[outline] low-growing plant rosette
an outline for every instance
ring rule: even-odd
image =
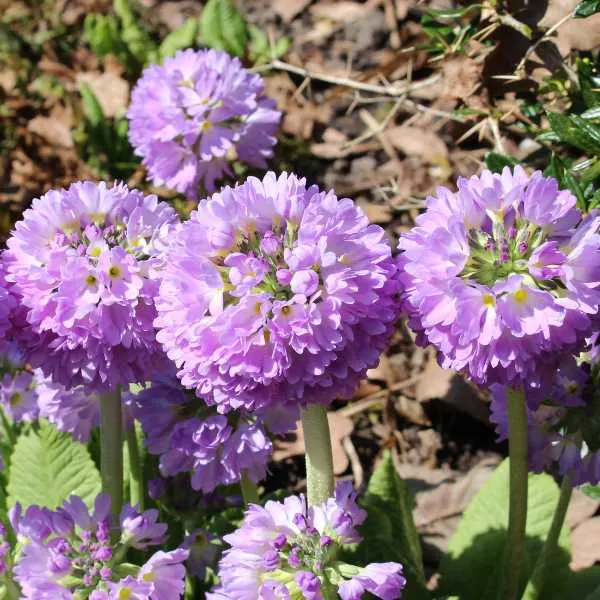
[[[231,547],[226,550],[219,564],[220,585],[206,597],[211,600],[255,600],[259,598],[287,599],[302,598],[317,600],[339,596],[344,600],[359,600],[367,592],[383,600],[399,599],[406,583],[400,563],[373,563],[363,568],[344,563],[335,557],[343,546],[361,541],[356,528],[364,522],[367,515],[356,503],[356,495],[350,482],[340,482],[334,496],[321,505],[308,506],[303,495],[287,497],[283,502],[268,501],[264,507],[252,505],[248,508],[241,527],[223,538]]]
[[[274,100],[266,95],[262,77],[243,68],[240,60],[218,50],[191,50],[179,51],[174,57],[166,59],[162,65],[150,65],[143,73],[132,93],[132,100],[127,115],[130,123],[129,138],[137,155],[141,157],[153,182],[176,190],[195,200],[201,187],[208,192],[215,191],[215,181],[232,174],[231,164],[235,158],[250,166],[265,169],[267,165],[266,159],[272,156],[281,117]]]
[[[243,407],[249,410],[283,404],[327,403],[338,397],[350,397],[368,368],[375,366],[393,331],[398,312],[398,288],[396,267],[383,229],[370,223],[364,213],[349,199],[338,199],[333,192],[324,192],[292,174],[268,174],[261,180],[251,177],[235,188],[227,187],[200,203],[197,209],[172,237],[156,303],[158,339],[179,369],[178,375],[184,385],[223,411]]]
[[[176,211],[153,196],[147,196],[122,184],[79,182],[64,190],[53,190],[33,201],[31,208],[25,211],[7,243],[6,278],[14,284],[13,290],[27,311],[26,319],[37,340],[32,340],[27,357],[34,367],[39,367],[57,383],[69,387],[84,385],[88,391],[107,391],[117,386],[145,380],[165,363],[153,324],[155,315],[154,300],[157,288],[156,271],[161,265],[160,253],[170,227],[177,222]]]
[[[480,384],[500,383],[517,386],[526,379],[540,384],[561,357],[583,349],[600,304],[600,212],[595,210],[584,216],[576,206],[576,197],[569,190],[559,190],[557,181],[538,172],[529,175],[519,166],[512,171],[505,167],[501,175],[486,171],[469,179],[459,178],[457,192],[438,187],[436,195],[427,199],[425,213],[418,217],[416,227],[401,237],[399,264],[403,289],[403,307],[420,344],[432,343],[438,351],[441,365],[465,373]]]

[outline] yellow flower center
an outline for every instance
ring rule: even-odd
[[[115,278],[119,277],[121,274],[121,270],[118,266],[114,265],[108,269],[108,273],[110,277]]]
[[[484,294],[482,298],[483,304],[488,307],[492,307],[495,306],[495,299],[493,295],[489,294]]]
[[[578,384],[575,382],[569,382],[566,387],[566,389],[568,393],[573,394],[577,392],[578,388]]]
[[[284,316],[288,316],[291,312],[292,311],[291,306],[287,305],[286,305],[281,308],[281,312]]]
[[[144,582],[150,582],[154,581],[154,574],[151,572],[147,572],[149,573],[145,573],[142,578]]]
[[[92,276],[91,274],[86,277],[86,284],[90,286],[92,286],[96,284],[97,283],[97,279],[93,274]]]
[[[91,257],[95,258],[99,257],[102,251],[100,247],[98,246],[96,246],[91,249],[90,254]]]
[[[525,302],[528,296],[528,293],[526,289],[521,288],[514,293],[514,298],[516,302],[521,304]]]
[[[118,595],[117,600],[128,600],[132,597],[132,593],[130,588],[123,588],[119,591]]]
[[[9,400],[9,404],[13,407],[14,407],[20,404],[22,400],[22,396],[20,393],[16,392],[10,396]]]

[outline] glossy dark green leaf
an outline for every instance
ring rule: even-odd
[[[591,16],[596,13],[600,12],[600,0],[582,0],[577,6],[574,12],[574,18],[583,18]]]

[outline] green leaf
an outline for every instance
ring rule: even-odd
[[[590,497],[596,500],[600,500],[600,485],[585,484],[579,489],[583,492]]]
[[[584,101],[587,107],[596,107],[600,105],[600,80],[593,64],[587,57],[577,59],[577,68],[579,83],[579,87]],[[589,116],[583,118],[590,118]]]
[[[99,101],[88,84],[82,82],[79,88],[82,99],[84,115],[91,126],[98,127],[102,125],[105,121],[105,117]]]
[[[575,115],[566,116],[560,113],[548,113],[548,118],[554,131],[562,141],[574,146],[591,155],[600,155],[600,128],[587,120]]]
[[[249,57],[251,62],[255,65],[260,65],[269,63],[274,58],[279,58],[287,52],[291,44],[291,40],[287,37],[280,37],[271,47],[268,36],[264,32],[253,24],[248,25],[249,43]]]
[[[462,600],[495,600],[500,576],[508,518],[509,465],[508,458],[495,471],[469,505],[455,533],[449,543],[447,554],[442,561],[441,570],[440,593],[448,595],[456,595]],[[529,475],[529,493],[525,551],[522,583],[523,587],[532,570],[550,526],[559,494],[558,486],[549,475]],[[563,528],[559,540],[559,547],[551,563],[551,571],[568,570],[569,558],[569,539],[568,528]],[[546,600],[551,598],[550,592],[543,595]]]
[[[485,157],[485,162],[487,167],[493,172],[500,173],[506,166],[513,167],[519,164],[518,160],[514,158],[500,153],[494,152],[488,152]]]
[[[600,119],[600,106],[596,106],[594,107],[589,109],[584,112],[580,115],[581,117],[582,118],[590,120],[596,120]]]
[[[119,30],[117,21],[113,15],[88,14],[85,19],[84,24],[84,37],[87,42],[94,53],[99,56],[103,56],[107,54],[118,54],[117,49],[122,45],[120,39]]]
[[[408,583],[403,595],[404,600],[416,600],[430,597],[426,589],[420,542],[412,514],[414,501],[411,494],[405,483],[401,480],[396,471],[391,454],[388,450],[381,464],[370,480],[364,497],[363,504],[369,515],[361,531],[364,540],[355,551],[354,560],[360,560],[360,564],[366,564],[370,562],[397,561],[403,564]]]
[[[157,57],[157,49],[148,32],[141,24],[141,20],[132,6],[129,0],[113,0],[113,8],[121,22],[121,37],[124,43],[131,54],[141,65],[154,61]]]
[[[583,18],[588,17],[596,13],[600,12],[600,0],[584,0],[578,4],[574,12],[574,18]]]
[[[208,0],[201,15],[200,28],[200,38],[202,43],[213,48],[226,51],[233,55],[240,57],[244,56],[248,33],[246,21],[243,16],[237,9],[233,0]]]
[[[158,51],[161,58],[171,57],[179,50],[193,46],[199,30],[199,21],[195,18],[188,18],[181,27],[167,35],[160,45]]]
[[[85,446],[75,440],[68,434],[60,432],[48,422],[40,420],[39,427],[19,436],[12,458],[11,470],[8,484],[9,506],[19,501],[24,509],[33,503],[53,509],[59,506],[72,494],[80,496],[90,507],[101,487],[99,474]]]

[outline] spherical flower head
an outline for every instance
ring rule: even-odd
[[[338,200],[333,192],[322,192],[293,175],[268,173],[262,181],[252,177],[236,188],[226,188],[203,202],[172,239],[156,302],[158,337],[171,359],[176,363],[182,383],[222,410],[243,407],[249,410],[282,404],[303,405],[313,402],[327,403],[338,397],[351,396],[367,369],[374,366],[391,335],[398,312],[396,269],[383,229],[370,223],[362,211],[349,199]],[[277,237],[281,247],[273,256],[270,241],[265,252],[263,239]]]
[[[126,400],[139,420],[146,435],[146,443],[150,453],[160,456],[160,468],[163,475],[173,475],[183,472],[190,472],[192,488],[207,493],[213,492],[218,485],[229,485],[239,481],[244,471],[252,481],[259,483],[266,475],[267,464],[272,452],[272,443],[267,432],[268,415],[257,416],[234,410],[227,415],[219,414],[215,408],[208,406],[192,392],[184,389],[175,377],[164,376],[153,381],[151,386]],[[294,428],[296,412],[288,409],[291,415],[284,419],[280,409],[275,416],[276,426],[287,422],[290,430]]]
[[[215,181],[231,173],[230,163],[234,157],[251,166],[266,170],[266,159],[272,156],[281,115],[274,100],[265,95],[264,82],[260,75],[251,73],[242,67],[240,60],[218,50],[185,50],[164,61],[163,65],[150,65],[143,73],[132,92],[132,100],[128,111],[129,137],[137,155],[142,157],[150,177],[155,184],[168,186],[195,200],[201,185],[208,193],[215,190]]]
[[[63,190],[54,190],[33,201],[32,207],[25,212],[8,242],[7,279],[13,282],[22,304],[28,309],[27,320],[40,340],[29,352],[28,360],[58,383],[70,388],[83,383],[89,391],[105,391],[119,385],[144,380],[164,364],[164,357],[155,339],[155,330],[152,323],[155,316],[154,299],[157,287],[156,272],[161,266],[160,254],[170,226],[176,222],[176,214],[171,207],[122,184],[109,187],[104,183],[78,182]]]
[[[347,577],[360,579],[363,591],[367,589],[381,598],[388,600],[399,597],[405,581],[400,576],[403,568],[398,564],[371,565],[364,569],[339,562],[337,556],[344,545],[361,541],[355,528],[364,522],[367,514],[356,505],[356,494],[345,484],[339,484],[334,497],[319,506],[308,507],[304,496],[290,496],[282,502],[268,501],[264,506],[250,505],[240,528],[223,538],[231,547],[225,551],[219,565],[220,586],[210,597],[216,599],[227,598],[245,600],[260,598],[286,599],[293,598],[321,599],[324,586],[338,586],[340,594]]]
[[[420,344],[431,343],[437,348],[442,366],[464,372],[477,382],[515,385],[539,376],[540,366],[552,364],[561,356],[581,350],[600,303],[600,212],[594,210],[584,218],[575,206],[577,199],[567,190],[559,190],[557,181],[535,172],[529,177],[520,166],[511,171],[507,167],[500,175],[485,171],[478,177],[458,179],[458,191],[454,193],[439,187],[436,196],[428,198],[425,213],[418,218],[416,227],[401,237],[399,263],[403,288],[403,305]]]

